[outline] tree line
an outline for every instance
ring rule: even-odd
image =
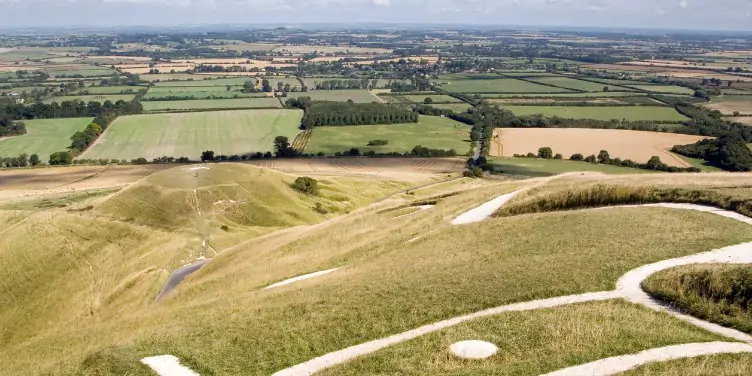
[[[702,140],[694,144],[684,145],[677,145],[672,148],[672,152],[689,157],[694,158],[703,159],[709,164],[727,171],[738,172],[745,172],[752,171],[752,152],[747,145],[745,141],[738,134],[730,134],[714,139],[708,139]]]
[[[611,158],[610,154],[605,150],[601,150],[597,156],[593,154],[588,156],[578,153],[571,155],[569,161],[577,161],[597,164],[610,165],[620,167],[634,168],[648,170],[674,173],[681,172],[691,172],[693,173],[700,172],[700,168],[692,167],[685,168],[667,165],[661,161],[660,157],[656,156],[651,157],[646,163],[639,163],[629,159]],[[563,160],[563,154],[554,154],[552,147],[540,147],[537,154],[531,152],[527,154],[515,154],[514,157],[519,158],[531,158],[546,159]]]
[[[143,106],[137,101],[132,101],[128,102],[120,100],[114,103],[108,100],[102,103],[101,102],[91,101],[87,103],[79,100],[74,100],[70,101],[64,101],[60,103],[54,102],[47,104],[39,102],[29,105],[10,103],[4,105],[0,105],[0,119],[11,120],[39,119],[60,118],[87,117],[96,117],[108,114],[115,114],[119,115],[132,114],[137,114],[143,112]]]
[[[26,134],[26,128],[24,123],[19,121],[12,120],[7,118],[0,118],[0,137],[14,136]]]
[[[373,124],[385,124],[414,123],[418,122],[418,113],[404,107],[379,103],[324,102],[312,102],[309,97],[303,97],[296,99],[287,99],[286,108],[302,108],[305,112],[300,126],[305,129],[311,129],[317,126],[366,125]]]

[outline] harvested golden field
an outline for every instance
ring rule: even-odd
[[[732,115],[736,112],[743,115],[752,115],[752,96],[722,96],[720,97],[714,97],[710,103],[703,104],[704,106],[711,109],[720,111],[723,115]]]
[[[748,116],[744,117],[736,117],[729,119],[731,121],[741,123],[743,124],[752,126],[752,116]]]
[[[601,150],[607,150],[612,158],[630,159],[637,162],[645,163],[653,156],[659,156],[663,162],[670,166],[691,167],[688,163],[668,151],[673,146],[679,144],[690,144],[705,138],[704,137],[667,133],[601,129],[570,129],[552,128],[540,129],[505,128],[495,130],[494,137],[491,147],[491,156],[511,156],[518,154],[536,153],[540,147],[551,147],[554,153],[561,153],[565,158],[569,158],[572,154],[580,153],[586,156],[593,154],[597,155]]]

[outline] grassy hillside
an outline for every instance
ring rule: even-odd
[[[691,265],[666,270],[655,274],[646,280],[643,285],[647,292],[693,316],[702,318],[725,326],[729,326],[748,333],[752,333],[752,267],[745,265]]]
[[[528,183],[487,182],[438,200],[432,209],[397,219],[385,206],[371,208],[313,226],[298,226],[254,239],[219,253],[204,268],[188,278],[162,303],[147,305],[174,264],[196,257],[200,244],[190,231],[190,211],[175,211],[185,220],[168,223],[179,230],[164,231],[143,202],[152,200],[178,206],[190,204],[184,192],[198,191],[194,207],[204,207],[219,196],[214,187],[259,185],[283,197],[270,208],[284,220],[307,221],[311,199],[286,191],[287,176],[249,167],[221,164],[200,172],[192,186],[184,187],[179,168],[155,175],[121,192],[89,213],[41,212],[0,238],[0,266],[14,276],[3,282],[14,284],[0,299],[13,310],[3,314],[0,361],[11,375],[151,374],[137,361],[144,356],[173,354],[201,374],[267,375],[318,355],[455,316],[513,302],[610,289],[623,273],[644,264],[752,240],[751,226],[707,213],[641,208],[552,213],[494,219],[465,226],[451,226],[448,221],[472,207]],[[541,333],[582,320],[575,347],[562,339],[549,338],[538,347],[527,347],[526,333],[511,334],[508,341],[524,345],[515,353],[526,360],[520,369],[547,370],[597,359],[600,355],[638,351],[648,345],[714,339],[696,330],[658,314],[619,303],[604,303],[529,315],[513,315],[471,324],[481,333],[495,333],[495,328],[521,323]],[[342,182],[354,196],[347,201],[366,200],[364,192],[386,188],[376,179]],[[344,268],[325,276],[269,290],[262,287],[296,276],[337,267]],[[131,195],[135,188],[146,185],[164,194],[162,198]],[[444,353],[432,351],[432,344],[422,350],[427,357],[445,357]],[[224,213],[212,213],[210,223],[229,221]],[[106,221],[111,216],[135,216],[132,222]],[[637,319],[649,324],[652,331],[634,327]],[[533,359],[531,355],[544,350],[550,357]],[[247,207],[256,208],[249,198],[255,195],[229,198],[248,199]],[[585,346],[595,339],[602,349]],[[453,190],[462,184],[440,184]],[[256,180],[242,177],[245,170]],[[126,209],[126,203],[143,207]],[[457,367],[448,373],[463,374]]]

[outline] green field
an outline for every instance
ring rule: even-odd
[[[189,80],[171,81],[161,81],[155,83],[155,87],[200,87],[223,86],[231,85],[232,86],[240,86],[244,85],[246,81],[251,81],[256,82],[256,78],[252,77],[221,78],[217,79],[205,79],[200,76],[193,75],[197,78]]]
[[[343,102],[349,99],[356,103],[362,103],[381,102],[381,98],[379,98],[367,90],[315,90],[314,91],[304,92],[294,92],[288,93],[288,98],[296,98],[306,96],[311,97],[312,100],[317,101],[338,101]],[[283,102],[286,101],[286,98],[282,98]]]
[[[684,94],[693,94],[694,92],[693,90],[685,87],[668,85],[627,85],[631,88],[653,92],[661,93]]]
[[[570,92],[572,93],[556,94],[537,94],[533,93],[529,94],[482,94],[483,98],[547,98],[592,98],[611,97],[646,96],[646,93],[634,92],[596,92],[588,93]]]
[[[433,104],[430,106],[437,108],[444,109],[448,109],[457,112],[463,112],[472,106],[466,103],[451,103],[447,104]]]
[[[545,117],[557,116],[562,118],[583,119],[607,120],[616,119],[620,120],[625,119],[629,121],[649,120],[654,121],[682,121],[688,119],[676,111],[675,109],[667,107],[628,107],[624,106],[620,107],[587,107],[565,106],[501,106],[505,109],[511,111],[516,115],[521,116],[541,114]]]
[[[242,98],[238,99],[230,98],[228,99],[217,99],[170,101],[147,101],[141,102],[145,111],[187,110],[216,109],[240,109],[263,108],[281,108],[282,106],[277,98]]]
[[[7,157],[16,156],[22,153],[31,154],[38,154],[42,162],[47,163],[50,154],[61,151],[67,151],[71,143],[70,137],[76,132],[84,130],[89,123],[91,122],[92,118],[69,118],[65,119],[54,119],[24,120],[27,131],[25,135],[0,138],[0,157]]]
[[[298,134],[302,112],[295,110],[240,110],[226,111],[122,116],[117,119],[100,138],[98,142],[81,155],[81,158],[103,158],[130,159],[142,157],[149,159],[164,156],[186,156],[197,160],[203,150],[213,150],[217,155],[222,154],[228,155],[271,151],[273,139],[277,136],[285,136],[292,140]]]
[[[306,149],[306,153],[314,153],[323,152],[328,155],[347,151],[351,148],[358,148],[362,153],[373,150],[378,153],[397,152],[406,152],[412,150],[415,145],[438,149],[454,149],[459,154],[465,154],[469,149],[469,133],[470,129],[467,125],[445,118],[426,116],[421,116],[418,123],[378,125],[344,126],[334,126],[316,127]],[[366,145],[372,140],[385,140],[389,141],[388,145],[371,147]]]
[[[551,93],[574,92],[570,90],[535,84],[525,81],[509,78],[504,78],[498,75],[485,75],[470,79],[453,79],[453,76],[442,76],[440,81],[442,89],[450,92],[465,93]]]
[[[148,93],[143,97],[146,99],[156,99],[175,96],[180,97],[191,96],[197,99],[203,99],[211,97],[231,98],[238,97],[266,97],[265,93],[243,93],[240,86],[232,86],[229,91],[224,87],[155,87],[150,89]]]
[[[416,103],[424,103],[425,98],[431,98],[434,104],[449,103],[462,103],[461,100],[448,95],[402,95],[401,97],[406,99],[409,101]]]
[[[78,91],[80,92],[87,92],[91,95],[99,95],[103,94],[107,95],[112,94],[119,94],[131,90],[134,94],[140,90],[146,89],[146,86],[95,86],[93,87],[86,87]]]
[[[560,87],[588,92],[603,92],[604,87],[609,85],[596,83],[565,77],[542,77],[538,78],[528,78],[532,81],[540,83],[558,86]],[[623,91],[627,91],[629,89],[621,88],[613,88],[613,90],[620,89]]]
[[[57,96],[48,98],[43,101],[43,103],[49,103],[56,102],[60,103],[65,101],[80,100],[87,103],[91,101],[100,102],[104,102],[108,100],[114,103],[119,100],[128,101],[134,100],[135,94],[98,94],[96,95],[84,95],[62,96]]]
[[[372,79],[361,77],[350,78],[344,77],[307,77],[302,80],[309,89],[315,88],[315,84],[318,82],[320,83],[324,81],[335,80],[346,81],[367,79],[370,86]],[[391,83],[396,82],[402,82],[405,80],[391,79],[378,79],[377,88],[388,87]],[[278,80],[269,79],[274,86]],[[299,82],[296,86],[300,86]]]
[[[587,171],[601,172],[608,174],[643,174],[650,171],[599,164],[595,164],[583,162],[563,160],[529,158],[496,158],[489,158],[489,164],[494,172],[515,175],[534,177],[541,177],[557,175],[568,172]]]

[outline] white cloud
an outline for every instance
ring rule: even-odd
[[[385,6],[387,7],[391,5],[391,0],[373,0],[373,4],[380,6]]]
[[[681,0],[679,4],[680,7],[683,8],[687,8],[688,6],[689,5],[687,0]]]

